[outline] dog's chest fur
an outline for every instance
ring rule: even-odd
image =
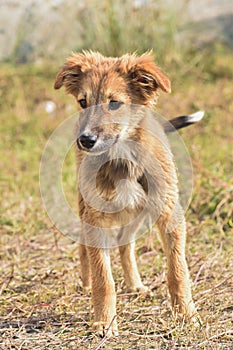
[[[144,185],[144,178],[142,170],[138,166],[132,162],[128,160],[114,159],[102,165],[98,172],[96,182],[97,190],[104,200],[113,201],[116,205],[124,208],[128,207],[131,209],[135,209],[142,206],[145,201],[147,188]]]

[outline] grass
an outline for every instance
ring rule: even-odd
[[[127,52],[137,51],[141,53],[153,48],[159,55],[158,59],[162,62],[166,59],[170,60],[175,59],[181,47],[184,51],[184,41],[179,39],[179,34],[182,30],[184,21],[187,17],[187,0],[181,1],[179,5],[168,5],[162,1],[158,0],[154,1],[137,1],[121,0],[117,1],[109,0],[105,0],[101,2],[94,0],[85,1],[78,3],[72,0],[66,1],[56,1],[57,5],[47,7],[51,13],[50,20],[41,19],[44,7],[36,4],[28,4],[28,11],[22,14],[17,30],[17,36],[15,42],[13,54],[7,59],[13,62],[24,63],[29,61],[50,59],[55,60],[59,59],[61,64],[65,55],[67,55],[72,51],[80,51],[83,49],[88,49],[97,50],[107,55],[118,55]],[[190,39],[186,39],[187,47]]]
[[[232,320],[232,279],[233,209],[232,200],[233,190],[232,171],[233,167],[232,146],[232,77],[231,52],[218,50],[211,55],[207,52],[174,67],[166,67],[172,79],[174,92],[169,96],[161,94],[158,109],[166,118],[204,108],[207,117],[199,124],[181,132],[192,159],[195,181],[192,201],[186,215],[188,224],[187,258],[193,283],[193,295],[203,321],[203,329],[196,330],[187,325],[178,325],[172,316],[166,284],[166,262],[160,243],[154,234],[138,239],[137,252],[140,271],[146,285],[150,286],[151,294],[142,296],[124,293],[121,270],[117,251],[113,251],[112,263],[118,296],[117,306],[120,334],[118,338],[104,339],[103,349],[231,349],[233,345]],[[93,314],[89,295],[82,294],[77,244],[55,231],[45,213],[40,198],[38,173],[41,154],[49,135],[61,121],[75,111],[73,100],[61,92],[55,92],[52,87],[55,71],[52,66],[18,66],[2,65],[0,71],[1,96],[0,125],[1,169],[0,176],[2,188],[0,251],[0,349],[99,349],[100,340],[88,326]],[[71,200],[75,197],[75,179],[73,159],[71,152],[66,161],[64,180],[72,193]],[[45,113],[45,103],[52,100],[57,106],[54,115]]]

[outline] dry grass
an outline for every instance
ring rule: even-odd
[[[192,157],[195,176],[195,185],[192,202],[187,214],[188,228],[187,257],[193,282],[193,295],[203,321],[203,329],[196,330],[188,325],[176,323],[172,315],[166,284],[166,262],[160,244],[155,235],[148,235],[138,241],[137,248],[140,271],[146,285],[150,287],[151,293],[143,296],[125,293],[117,251],[113,251],[113,267],[118,295],[118,317],[120,337],[102,340],[92,333],[88,323],[93,314],[89,295],[82,294],[77,245],[55,231],[44,213],[39,193],[38,170],[41,153],[49,134],[63,118],[70,115],[75,109],[69,98],[52,90],[53,71],[48,66],[38,70],[34,67],[2,67],[0,71],[1,91],[0,101],[1,105],[1,173],[2,195],[1,215],[0,280],[0,349],[97,349],[229,349],[233,349],[232,312],[232,270],[233,266],[232,251],[233,238],[232,175],[233,164],[232,159],[232,85],[228,74],[215,76],[219,66],[229,65],[230,56],[220,56],[213,66],[186,69],[189,65],[174,73],[175,94],[161,97],[160,109],[167,117],[204,108],[207,112],[206,119],[199,125],[182,132]],[[56,118],[45,113],[44,105],[47,100],[53,100],[57,106]],[[72,160],[71,156],[67,166],[66,180],[75,188]]]

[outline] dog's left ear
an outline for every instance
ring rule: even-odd
[[[57,75],[55,80],[54,87],[55,89],[59,89],[64,85],[66,89],[67,93],[75,94],[79,88],[83,75],[81,68],[79,65],[73,66],[68,62],[66,62],[60,70]]]
[[[68,68],[66,62],[60,69],[58,73],[57,74],[54,84],[54,89],[60,89],[64,84],[65,77],[67,74],[66,75]]]
[[[84,73],[87,68],[89,68],[89,61],[87,58],[85,53],[73,53],[72,56],[68,57],[65,64],[62,66],[57,75],[55,81],[54,86],[55,90],[60,88],[64,85],[66,89],[67,93],[75,94],[78,90],[80,87],[81,82],[84,76]]]
[[[153,61],[153,57],[151,53],[146,53],[139,57],[133,55],[129,57],[128,64],[124,66],[127,70],[127,75],[129,83],[135,91],[140,91],[144,98],[152,98],[155,92],[160,89],[167,93],[171,93],[171,84],[169,79],[157,66]]]

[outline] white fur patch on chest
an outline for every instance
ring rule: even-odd
[[[146,199],[146,195],[143,189],[139,183],[137,181],[128,179],[123,179],[118,182],[116,189],[116,195],[114,196],[114,200],[117,204],[118,205],[124,207],[129,207],[133,209],[143,205]]]

